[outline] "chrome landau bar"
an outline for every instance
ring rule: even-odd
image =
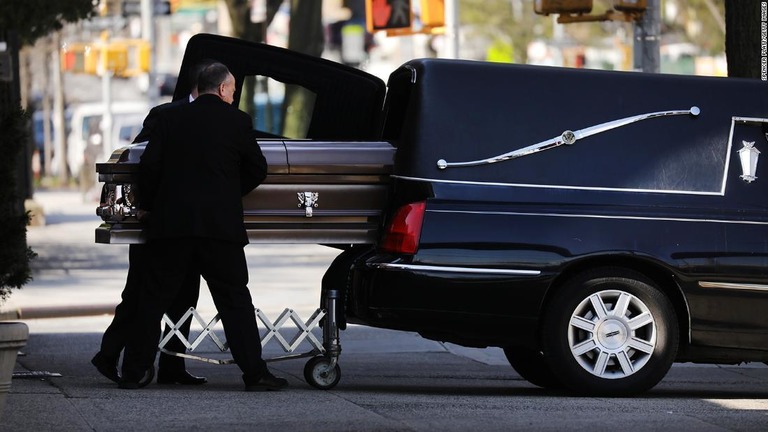
[[[584,138],[637,122],[658,117],[681,115],[687,115],[698,116],[700,113],[700,108],[693,106],[687,110],[676,110],[662,111],[642,114],[611,121],[575,131],[567,130],[560,135],[550,139],[516,150],[496,156],[484,159],[464,162],[448,162],[444,159],[437,160],[437,167],[442,170],[447,168],[476,166],[501,162],[525,156],[560,146],[564,144],[571,145],[577,141]]]

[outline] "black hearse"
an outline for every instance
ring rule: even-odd
[[[371,75],[329,62],[276,48],[210,35],[197,35],[190,41],[179,76],[198,59],[212,56],[230,65],[240,86],[249,74],[301,89],[314,103],[308,128],[290,136],[284,130],[268,130],[282,138],[257,138],[271,164],[267,182],[244,199],[246,224],[252,242],[320,243],[345,249],[326,275],[323,285],[343,291],[341,321],[417,332],[427,338],[476,347],[501,346],[515,371],[534,384],[587,394],[622,395],[648,390],[662,379],[673,362],[733,363],[768,360],[768,178],[758,156],[767,147],[768,101],[761,81],[564,69],[437,59],[412,60],[393,72],[386,85]],[[98,165],[99,179],[105,183],[104,202],[99,210],[105,222],[97,231],[97,242],[141,242],[141,224],[136,220],[130,185],[142,145],[117,151],[108,163]],[[186,97],[188,90],[181,81],[174,97]]]

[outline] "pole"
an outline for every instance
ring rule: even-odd
[[[53,77],[53,125],[54,129],[53,140],[54,155],[56,156],[57,168],[51,172],[55,172],[60,184],[65,184],[67,177],[67,152],[65,146],[65,111],[64,102],[63,81],[61,69],[60,45],[61,35],[60,31],[53,32],[53,48],[52,53],[51,66]]]
[[[445,20],[445,29],[446,47],[445,58],[459,59],[459,0],[445,0],[444,6]]]
[[[109,68],[108,59],[109,38],[105,32],[102,36],[102,43],[101,56],[99,70],[102,80],[102,94],[104,106],[104,112],[101,123],[101,154],[96,158],[97,160],[90,162],[99,162],[108,159],[112,149],[111,134],[113,121],[112,105],[111,82],[113,71]],[[84,166],[83,169],[91,168]]]
[[[156,59],[157,53],[155,41],[154,10],[154,0],[141,0],[142,38],[148,42],[151,48],[150,57],[150,61],[148,75],[149,86],[148,87],[148,98],[151,106],[157,105],[159,98],[159,90],[156,84]]]
[[[42,155],[38,154],[38,161],[41,156],[43,162],[41,165],[39,174],[40,178],[49,175],[51,170],[51,159],[52,153],[51,148],[53,131],[51,126],[52,112],[51,94],[50,90],[51,78],[50,74],[51,70],[45,59],[49,59],[49,53],[51,49],[51,38],[46,38],[43,50],[44,54],[43,61],[42,73],[44,80],[44,86],[46,90],[42,97],[43,125],[43,142]]]
[[[636,22],[634,26],[634,47],[633,51],[634,69],[645,72],[654,73],[660,72],[659,46],[660,36],[660,23],[661,19],[660,4],[660,0],[647,0],[647,7],[641,20]]]

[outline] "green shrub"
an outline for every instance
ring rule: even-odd
[[[13,288],[20,288],[31,280],[30,260],[37,255],[27,246],[26,237],[26,227],[30,216],[24,210],[23,200],[18,193],[17,184],[18,164],[23,160],[20,156],[22,151],[26,146],[29,135],[25,126],[28,115],[19,108],[7,110],[0,110],[0,304],[6,299]]]

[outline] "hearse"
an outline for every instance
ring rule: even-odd
[[[768,146],[768,102],[764,83],[754,80],[586,70],[436,59],[411,60],[392,72],[387,83],[360,70],[279,48],[211,35],[196,35],[189,43],[179,76],[200,58],[215,58],[227,64],[238,79],[237,102],[251,76],[265,88],[287,88],[274,99],[280,109],[259,109],[253,124],[265,134],[255,140],[268,158],[269,174],[265,183],[244,198],[244,221],[252,243],[318,243],[342,250],[323,278],[323,299],[330,295],[340,303],[327,317],[342,329],[348,323],[417,332],[426,338],[474,347],[501,347],[517,373],[535,385],[593,395],[628,395],[655,387],[674,362],[727,363],[768,362],[768,174],[759,156]],[[143,143],[116,151],[110,160],[97,166],[104,189],[97,243],[141,243],[143,226],[136,216],[136,198],[131,189]],[[306,114],[303,128],[290,127],[286,113],[300,109]],[[190,89],[180,80],[174,98],[186,97]]]

